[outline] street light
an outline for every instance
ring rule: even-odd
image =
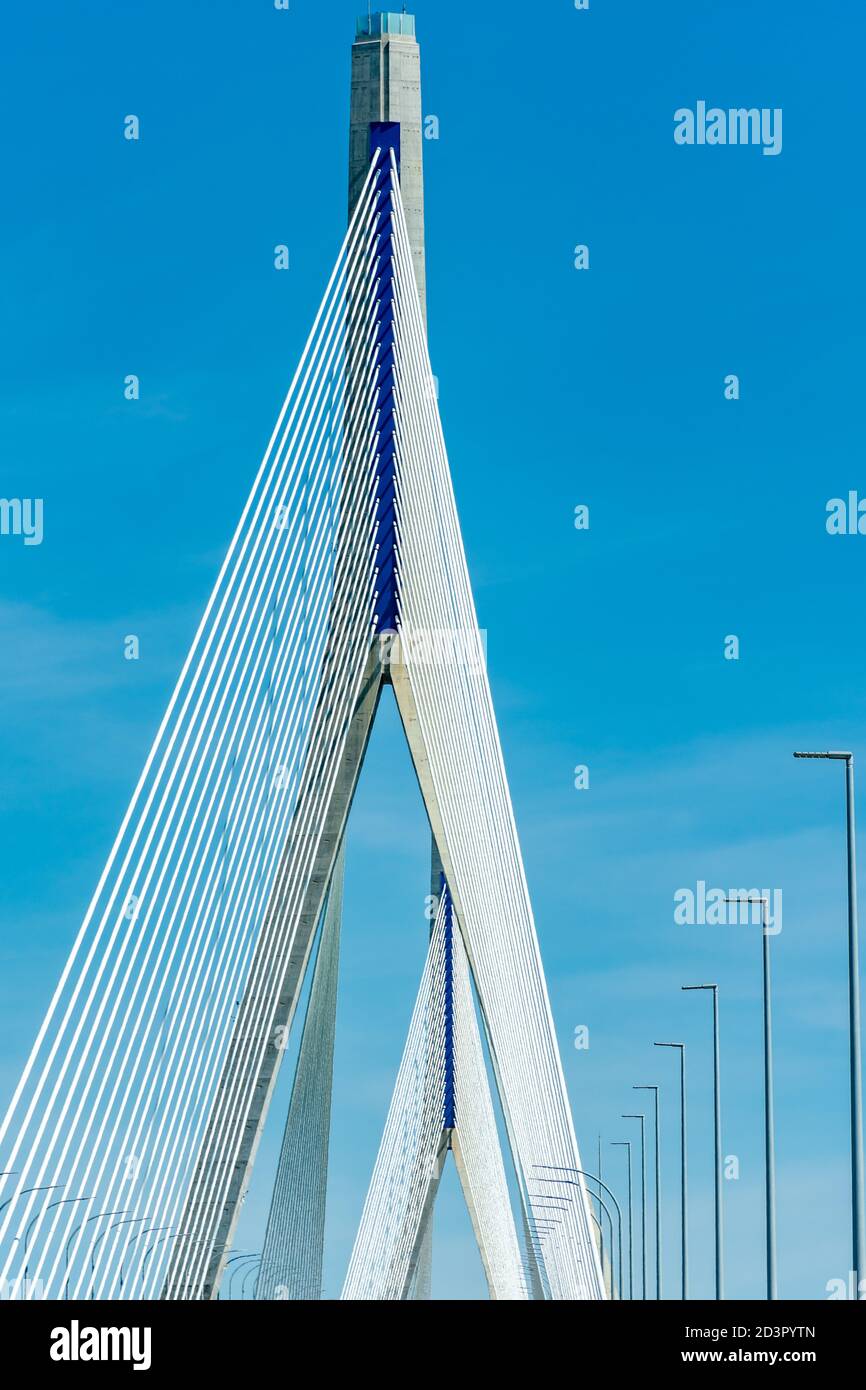
[[[602,1139],[599,1133],[597,1146],[598,1150],[598,1176],[600,1182],[603,1178],[602,1151]],[[600,1255],[602,1270],[604,1270],[604,1241],[603,1224],[599,1222],[599,1228],[601,1240],[600,1247]],[[611,1221],[611,1266],[613,1263],[613,1230]],[[598,1196],[599,1204],[601,1207],[601,1198]]]
[[[646,1300],[647,1296],[646,1283],[646,1189],[646,1158],[645,1135],[645,1116],[641,1114],[627,1114],[620,1117],[639,1120],[641,1127],[641,1205],[642,1219],[641,1223],[642,1243],[641,1265],[642,1271],[642,1299]]]
[[[51,1184],[35,1186],[16,1193],[0,1205],[0,1212],[21,1196],[34,1192],[52,1190],[62,1190],[66,1184]],[[27,1275],[26,1255],[27,1241],[31,1222],[25,1230],[24,1252],[25,1260],[24,1280],[26,1295]],[[37,1214],[36,1220],[44,1214],[44,1210]],[[5,1175],[13,1175],[11,1170]],[[15,1237],[16,1242],[21,1237]]]
[[[25,1265],[24,1272],[25,1286],[26,1288],[28,1277],[28,1268],[27,1253],[30,1231],[37,1220],[49,1210],[61,1205],[92,1200],[90,1197],[78,1197],[69,1199],[61,1199],[56,1202],[48,1204],[43,1212],[39,1213],[31,1219],[26,1229],[23,1245],[24,1245],[24,1255]]]
[[[222,1277],[221,1284],[225,1277],[229,1267],[231,1265],[238,1261],[242,1261],[251,1258],[249,1252],[245,1253],[241,1252],[233,1255],[224,1262],[222,1272]],[[222,1299],[221,1285],[217,1295],[218,1300]]]
[[[105,1235],[111,1230],[127,1224],[136,1224],[144,1220],[153,1219],[148,1215],[140,1217],[130,1218],[114,1223],[99,1234],[91,1245],[90,1255],[91,1259],[91,1276],[90,1285],[91,1291],[90,1295],[91,1301],[95,1296],[93,1290],[96,1277],[96,1248]]]
[[[249,1271],[245,1274],[242,1280],[241,1291],[241,1299],[246,1299],[246,1292],[247,1282],[250,1274],[257,1273],[261,1263],[261,1256],[257,1256]]]
[[[20,1197],[28,1194],[32,1192],[62,1189],[66,1184],[51,1184],[49,1185],[42,1185],[24,1189],[17,1193],[0,1205],[0,1211],[4,1210],[5,1208]]]
[[[537,1210],[556,1212],[561,1215],[567,1211],[572,1199],[571,1195],[549,1194],[535,1194],[528,1192],[529,1202],[532,1209],[532,1223],[538,1229],[554,1227],[563,1224],[548,1217],[536,1217]],[[613,1219],[609,1208],[600,1195],[595,1198],[599,1204],[599,1217],[590,1206],[590,1213],[599,1231],[602,1252],[601,1263],[604,1274],[603,1248],[604,1232],[602,1216],[606,1216],[609,1224],[610,1232],[611,1270],[610,1282],[612,1297],[616,1275],[613,1255],[614,1247],[614,1236]],[[559,1182],[559,1179],[543,1179],[539,1181]],[[619,1284],[622,1285],[622,1269],[619,1271]],[[621,1257],[621,1239],[620,1241],[620,1259]]]
[[[64,1298],[68,1300],[69,1294],[68,1288],[69,1278],[69,1256],[70,1246],[78,1231],[91,1221],[97,1220],[107,1216],[120,1215],[126,1215],[129,1209],[127,1208],[93,1214],[88,1217],[73,1230],[66,1243],[65,1252]]]
[[[233,1287],[234,1279],[238,1272],[237,1268],[233,1270],[228,1282],[229,1299],[233,1298]],[[258,1253],[243,1255],[235,1258],[241,1261],[259,1260],[261,1252],[256,1252]]]
[[[622,1279],[622,1213],[615,1195],[607,1184],[597,1177],[580,1169],[560,1167],[553,1165],[534,1165],[534,1168],[549,1172],[571,1173],[598,1184],[610,1197],[616,1211],[618,1220],[618,1264],[620,1273],[619,1284],[621,1291]],[[549,1183],[553,1182],[579,1188],[580,1184],[566,1178],[537,1178],[536,1181]],[[612,1285],[614,1264],[612,1251],[611,1257]],[[613,1226],[611,1220],[611,1242],[613,1246]],[[606,1205],[598,1198],[602,1206],[607,1210]]]
[[[687,1195],[687,1140],[686,1107],[685,1054],[685,1045],[681,1043],[662,1043],[656,1042],[653,1046],[678,1049],[680,1054],[681,1138],[681,1279],[682,1301],[688,1301],[688,1218]]]
[[[122,1295],[124,1283],[124,1265],[126,1257],[126,1253],[133,1244],[146,1235],[156,1232],[169,1231],[173,1229],[170,1225],[147,1228],[130,1238],[121,1258],[120,1269],[120,1290]]]
[[[624,1147],[627,1151],[628,1195],[629,1237],[628,1245],[629,1255],[629,1299],[633,1301],[633,1212],[632,1189],[632,1170],[631,1141],[611,1141],[611,1147]]]
[[[848,954],[851,1145],[852,1219],[852,1249],[855,1289],[859,1292],[860,1280],[866,1273],[866,1220],[864,1216],[864,1161],[863,1138],[859,958],[855,830],[854,763],[853,753],[836,751],[821,753],[796,752],[793,757],[844,761],[846,766],[847,883],[848,905]]]
[[[719,1016],[717,983],[682,987],[683,991],[712,991],[713,1001],[714,1075],[714,1139],[715,1161],[715,1274],[716,1300],[724,1300],[723,1216],[722,1203],[722,1160],[721,1137]]]
[[[621,1290],[623,1277],[623,1272],[621,1266],[617,1274],[617,1267],[614,1256],[615,1249],[613,1219],[610,1209],[599,1193],[596,1199],[599,1204],[599,1212],[607,1217],[610,1230],[610,1247],[609,1296],[613,1299],[622,1298]],[[603,1237],[603,1222],[595,1217],[595,1212],[590,1212],[598,1227],[600,1233]],[[619,1249],[620,1261],[622,1255],[621,1238],[620,1239]],[[602,1260],[602,1275],[604,1283],[604,1265]]]
[[[775,1150],[771,993],[768,900],[765,896],[749,894],[739,897],[725,897],[725,903],[745,902],[760,903],[762,911],[763,1035],[764,1071],[765,1168],[767,1299],[774,1302],[777,1298]]]
[[[660,1145],[659,1087],[655,1085],[635,1085],[631,1089],[646,1089],[654,1092],[655,1114],[655,1180],[656,1272],[656,1300],[662,1300],[662,1249],[661,1224]]]
[[[603,1227],[602,1223],[596,1215],[594,1210],[590,1207],[590,1215],[598,1231],[600,1242],[603,1242]],[[602,1262],[602,1272],[603,1270],[603,1260]]]

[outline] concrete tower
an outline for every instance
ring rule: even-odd
[[[421,305],[426,320],[426,285],[424,232],[423,143],[420,80],[420,51],[415,36],[415,17],[404,13],[379,12],[358,19],[352,53],[349,164],[349,214],[353,211],[369,167],[370,155],[370,127],[373,122],[397,122],[400,126],[400,182]]]

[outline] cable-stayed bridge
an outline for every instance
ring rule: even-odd
[[[431,828],[435,918],[404,1052],[343,1290],[345,1300],[425,1298],[429,1292],[432,1211],[446,1156],[454,1155],[492,1298],[587,1299],[603,1297],[603,1282],[505,774],[427,347],[416,183],[407,214],[402,168],[420,146],[412,110],[395,113],[418,51],[403,16],[377,15],[361,27],[354,52],[352,169],[358,168],[358,124],[367,138],[363,177],[355,180],[349,226],[275,428],[156,737],[0,1131],[0,1279],[18,1297],[195,1300],[217,1297],[306,975],[313,975],[257,1283],[258,1298],[317,1299],[321,1287],[345,837],[352,803],[379,700],[392,687]],[[563,1175],[551,1221],[550,1174]],[[544,1169],[546,1199],[540,1212],[536,1181]]]

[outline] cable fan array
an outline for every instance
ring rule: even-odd
[[[161,1296],[169,1260],[175,1258],[174,1296],[183,1296],[212,1252],[212,1232],[180,1223],[207,1124],[224,1145],[225,1160],[213,1183],[227,1183],[236,1131],[250,1097],[230,1095],[214,1117],[215,1090],[262,926],[288,827],[295,815],[326,651],[338,636],[339,659],[330,666],[333,717],[319,739],[320,779],[331,776],[370,646],[376,597],[374,393],[347,366],[373,332],[371,273],[377,239],[368,179],[246,505],[114,845],[0,1130],[0,1277],[13,1296],[135,1298]],[[263,1026],[247,1038],[252,1051],[269,1045]],[[268,999],[262,997],[259,1025],[266,1019]]]
[[[393,150],[378,147],[304,352],[174,691],[0,1131],[0,1291],[31,1298],[190,1299],[215,1296],[229,1249],[303,978],[382,681],[391,679],[449,886],[435,927],[393,1101],[342,1296],[402,1299],[413,1286],[437,1177],[451,1136],[492,1293],[497,1299],[526,1297],[470,981],[474,981],[530,1243],[527,1277],[533,1296],[574,1299],[605,1296],[498,737],[436,399]],[[260,1280],[263,1297],[291,1268],[288,1230],[305,1202],[310,1242],[320,1246],[325,1192],[302,1174],[285,1185]],[[535,1175],[548,1168],[576,1174],[559,1223],[541,1234],[531,1219]],[[286,1134],[296,1169],[328,1151],[323,1119],[298,1102],[309,1136]],[[380,656],[386,627],[399,634],[394,660]]]
[[[581,1167],[518,840],[485,665],[480,659],[479,631],[432,376],[399,189],[394,188],[395,226],[397,377],[397,559],[402,667],[394,671],[394,684],[407,728],[410,710],[438,821],[437,838],[481,1003],[526,1210],[530,1211],[529,1188],[545,1164],[576,1172]],[[542,1248],[551,1297],[572,1299],[604,1297],[585,1184],[576,1176],[575,1197]],[[452,635],[451,654],[427,639],[431,633]]]
[[[342,1297],[348,1300],[402,1300],[411,1297],[421,1248],[426,1235],[447,1153],[453,1150],[493,1299],[522,1299],[526,1296],[521,1262],[473,1000],[468,963],[446,887],[441,896],[405,1048],[352,1255]]]

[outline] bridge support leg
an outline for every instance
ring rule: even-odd
[[[272,896],[250,971],[250,981],[240,1007],[200,1157],[188,1197],[181,1229],[212,1252],[200,1284],[190,1288],[183,1273],[189,1242],[183,1242],[169,1270],[164,1297],[215,1300],[248,1185],[310,955],[345,828],[381,692],[382,676],[378,642],[372,644],[332,792],[320,786],[319,757],[311,755],[295,814],[295,824],[320,826],[320,834],[289,834]],[[274,937],[291,942],[275,1005],[261,1030],[253,1034],[263,997],[274,990]],[[232,1129],[228,1142],[218,1129],[235,1096],[252,1096],[247,1113]],[[286,915],[292,900],[301,902],[293,921]],[[311,801],[318,804],[313,816],[306,814]],[[317,749],[315,731],[308,746]],[[322,724],[329,711],[322,709]]]

